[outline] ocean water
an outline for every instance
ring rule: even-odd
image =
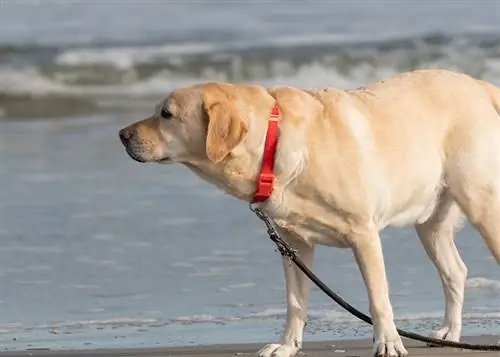
[[[119,128],[149,113],[156,101],[175,87],[207,80],[225,80],[260,83],[350,88],[404,70],[433,67],[458,69],[500,84],[500,3],[495,1],[247,1],[41,1],[0,1],[0,348],[9,350],[192,345],[237,342],[277,342],[284,323],[284,282],[280,259],[261,224],[242,203],[224,195],[182,167],[137,164],[126,156],[116,135]],[[440,324],[444,305],[439,279],[412,229],[387,229],[382,235],[393,305],[399,327],[427,334]],[[456,239],[469,270],[464,317],[464,334],[500,333],[500,271],[477,233],[467,223]],[[319,247],[315,270],[334,290],[363,311],[367,310],[366,292],[350,251]],[[353,319],[313,287],[306,340],[366,337],[372,335],[369,327]]]

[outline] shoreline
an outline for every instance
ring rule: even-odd
[[[57,357],[111,357],[174,356],[182,356],[186,357],[193,356],[215,357],[254,356],[257,351],[265,345],[265,343],[248,343],[244,344],[230,344],[204,345],[189,347],[128,348],[124,349],[109,348],[89,350],[31,350],[6,352],[0,352],[0,357],[52,356]],[[340,340],[305,342],[302,351],[298,355],[321,357],[331,356],[348,357],[371,357],[372,343],[371,339],[363,339],[361,340]],[[500,351],[473,351],[450,348],[428,347],[423,343],[403,338],[404,342],[410,356],[458,356],[469,357],[479,354],[486,357],[500,356]],[[498,337],[491,335],[482,335],[484,336],[463,337],[461,341],[477,344],[496,344]]]

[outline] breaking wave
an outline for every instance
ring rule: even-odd
[[[25,326],[21,324],[0,324],[0,334],[25,329],[36,329],[47,330],[62,329],[70,330],[74,329],[95,328],[103,329],[105,328],[114,329],[124,327],[140,327],[144,326],[155,327],[160,327],[170,325],[182,325],[215,324],[224,325],[239,321],[266,320],[283,320],[286,316],[286,308],[265,308],[263,310],[232,315],[217,315],[205,314],[182,316],[165,320],[158,318],[146,318],[140,319],[123,317],[98,320],[67,321],[55,322],[31,326]],[[308,317],[310,321],[318,323],[335,324],[365,324],[347,312],[324,308],[326,309],[311,309],[308,313]],[[409,313],[396,317],[396,321],[401,323],[405,322],[431,320],[441,321],[443,314],[442,310],[437,312],[415,313]],[[472,311],[464,313],[463,317],[465,321],[470,321],[482,319],[491,319],[498,320],[500,317],[500,312],[486,312],[479,309],[476,311]]]
[[[500,79],[500,34],[484,34],[456,35],[432,34],[421,36],[381,39],[374,41],[330,35],[272,39],[250,43],[227,42],[223,43],[182,43],[138,45],[127,46],[110,44],[91,47],[72,47],[8,46],[0,47],[0,112],[7,117],[27,116],[25,103],[30,100],[31,111],[54,116],[54,107],[85,113],[103,110],[117,110],[142,104],[152,106],[152,101],[164,96],[173,88],[198,82],[215,80],[245,82],[258,82],[266,85],[285,84],[305,87],[321,86],[353,87],[401,71],[422,68],[444,68],[457,69],[498,83]]]
[[[472,289],[484,289],[499,290],[500,288],[500,281],[488,279],[483,277],[475,277],[467,280],[466,285],[467,288]]]

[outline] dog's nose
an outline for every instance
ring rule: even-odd
[[[121,130],[120,129],[119,134],[120,140],[125,144],[131,138],[133,134],[133,132],[126,128],[125,128]]]

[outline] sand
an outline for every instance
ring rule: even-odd
[[[110,349],[90,350],[53,351],[49,350],[32,350],[13,352],[0,352],[0,357],[48,356],[61,357],[133,357],[157,356],[212,357],[254,356],[256,351],[264,345],[260,344],[244,344],[167,348]],[[372,340],[341,340],[337,341],[306,342],[300,356],[323,357],[371,357]],[[460,350],[449,348],[430,348],[421,343],[405,339],[405,345],[409,352],[409,357],[414,356],[458,356],[467,357],[480,355],[481,357],[500,356],[500,352],[489,352]],[[477,337],[463,337],[464,342],[488,344],[494,344],[498,339],[494,336],[479,336]]]

